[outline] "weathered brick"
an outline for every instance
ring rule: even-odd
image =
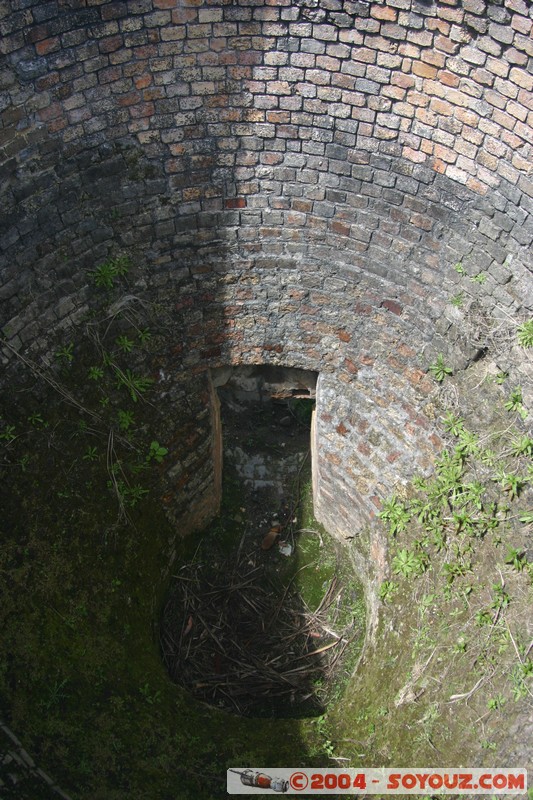
[[[438,70],[434,67],[428,64],[421,62],[413,62],[413,73],[419,76],[432,79],[437,76]]]

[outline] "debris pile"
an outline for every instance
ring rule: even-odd
[[[314,612],[305,605],[295,588],[295,578],[304,567],[296,571],[283,587],[275,584],[267,563],[256,547],[250,552],[246,552],[244,535],[236,555],[221,561],[198,556],[179,570],[164,611],[161,628],[161,648],[164,661],[172,679],[203,701],[244,716],[282,715],[320,713],[324,706],[324,692],[340,665],[345,650],[360,631],[353,621],[342,630],[336,630],[342,589],[335,575]]]

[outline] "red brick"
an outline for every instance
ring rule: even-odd
[[[411,88],[415,85],[415,81],[412,76],[407,74],[401,73],[393,73],[391,80],[392,84],[399,86],[403,88]]]
[[[35,48],[38,55],[46,55],[53,52],[58,50],[60,47],[60,41],[58,37],[53,37],[37,42]]]
[[[437,75],[437,70],[429,64],[425,64],[420,61],[415,61],[413,64],[413,71],[415,75],[419,75],[423,78],[435,78]]]
[[[151,74],[144,74],[134,78],[134,84],[137,89],[143,89],[147,87],[151,84],[153,79]]]
[[[392,8],[385,6],[380,6],[374,5],[371,9],[371,16],[377,19],[395,22],[397,18],[397,11]]]
[[[457,87],[460,83],[458,76],[448,71],[442,71],[439,76],[440,82],[447,86],[453,87]]]
[[[479,194],[483,195],[487,193],[489,188],[487,185],[475,178],[470,177],[466,182],[467,187]]]
[[[245,197],[238,197],[234,198],[226,198],[224,205],[226,209],[232,209],[245,208],[247,204]]]
[[[459,49],[459,43],[455,43],[450,39],[446,37],[442,36],[437,36],[435,40],[435,46],[437,50],[440,50],[449,54],[455,54]]]
[[[382,301],[382,306],[389,310],[392,313],[399,316],[402,314],[403,308],[400,304],[392,300],[387,299]]]

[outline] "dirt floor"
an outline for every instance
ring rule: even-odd
[[[362,640],[362,621],[351,612],[359,595],[353,583],[343,581],[340,548],[317,523],[308,524],[311,465],[309,448],[311,401],[247,403],[221,392],[224,451],[224,499],[221,514],[205,534],[194,557],[177,571],[164,614],[162,649],[171,677],[195,696],[218,707],[249,716],[312,716],[324,713],[327,699],[353,644]]]

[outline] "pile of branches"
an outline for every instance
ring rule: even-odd
[[[183,567],[176,576],[170,598],[164,610],[161,628],[161,648],[164,661],[172,679],[203,701],[242,715],[318,713],[323,709],[323,691],[332,679],[346,649],[357,633],[351,624],[342,631],[332,630],[336,620],[332,611],[339,606],[341,590],[337,577],[333,578],[318,607],[313,611],[306,607],[293,587],[295,574],[283,590],[270,583],[265,564],[256,564],[257,553],[242,554],[242,541],[237,558],[217,564],[216,569],[205,561],[197,560]]]

